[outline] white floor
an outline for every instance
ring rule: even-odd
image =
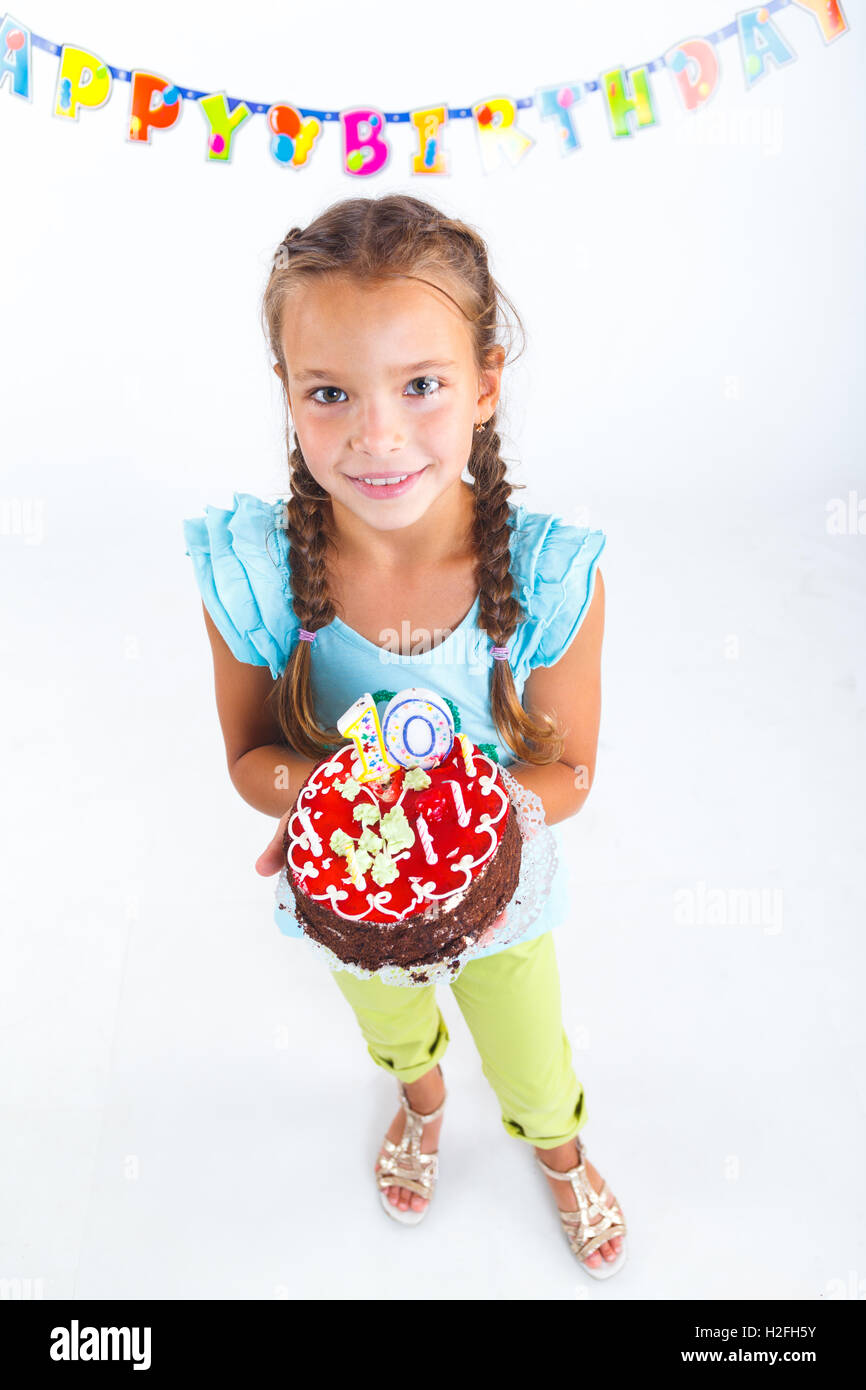
[[[0,962],[0,1276],[16,1296],[99,1298],[392,1298],[539,1299],[822,1298],[866,1296],[863,1042],[866,537],[827,535],[824,497],[742,513],[642,499],[606,512],[604,707],[596,787],[568,830],[575,896],[574,918],[556,930],[567,1024],[588,1103],[587,1151],[622,1202],[630,1227],[630,1264],[613,1281],[595,1285],[574,1263],[531,1150],[506,1135],[453,996],[439,992],[453,1042],[443,1065],[450,1092],[435,1205],[419,1229],[399,1228],[381,1213],[370,1171],[378,1143],[397,1105],[394,1082],[371,1064],[350,1010],[311,951],[280,936],[271,919],[273,884],[251,868],[274,824],[241,802],[228,781],[213,703],[209,653],[178,519],[196,510],[191,494],[136,496],[124,527],[111,527],[58,476],[40,544],[8,536],[0,550],[3,590],[15,597],[2,642],[7,915]]]

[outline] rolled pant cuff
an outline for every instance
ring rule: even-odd
[[[435,1041],[429,1049],[425,1048],[423,1057],[410,1059],[390,1056],[368,1044],[367,1049],[370,1056],[377,1066],[393,1075],[403,1084],[412,1084],[437,1066],[446,1052],[450,1038],[444,1019],[440,1014],[439,1027]]]
[[[502,1115],[501,1122],[507,1134],[539,1149],[552,1149],[566,1143],[577,1135],[586,1126],[587,1114],[584,1094],[582,1093],[575,1111],[572,1122],[565,1126],[562,1133],[552,1137],[548,1135],[539,1137],[527,1132],[526,1128]]]

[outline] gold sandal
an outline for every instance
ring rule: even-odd
[[[627,1227],[621,1210],[605,1181],[599,1194],[593,1189],[585,1169],[586,1153],[580,1137],[576,1135],[578,1162],[576,1166],[564,1171],[553,1170],[536,1155],[539,1165],[551,1178],[570,1181],[578,1204],[576,1211],[558,1209],[561,1222],[572,1250],[589,1276],[599,1279],[607,1278],[620,1270],[626,1262],[627,1248],[625,1240],[615,1259],[609,1262],[602,1257],[603,1264],[597,1268],[589,1267],[583,1262],[608,1240],[626,1235]],[[600,1214],[600,1220],[592,1220]]]
[[[385,1152],[378,1157],[375,1172],[382,1205],[389,1216],[404,1224],[416,1224],[427,1214],[438,1175],[438,1153],[422,1153],[420,1147],[423,1128],[442,1114],[447,1096],[445,1091],[441,1104],[433,1111],[425,1114],[415,1111],[409,1104],[404,1084],[398,1082],[401,1102],[406,1115],[403,1133],[398,1143],[385,1138],[382,1146]],[[420,1211],[409,1209],[402,1211],[387,1198],[387,1189],[395,1185],[406,1188],[424,1198],[428,1204]]]

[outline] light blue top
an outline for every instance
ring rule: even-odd
[[[206,505],[205,516],[183,521],[184,537],[204,605],[234,656],[241,662],[268,667],[274,680],[281,674],[298,639],[300,624],[292,608],[291,575],[284,501],[267,502],[251,494],[235,493],[231,510]],[[452,700],[460,710],[462,731],[476,744],[494,743],[502,766],[516,761],[513,752],[500,742],[490,711],[491,639],[478,627],[479,597],[466,616],[443,640],[428,650],[403,655],[369,641],[336,617],[318,632],[312,648],[312,685],[316,715],[321,726],[332,726],[361,693],[387,689],[395,692],[413,685],[429,688]],[[510,503],[511,565],[516,595],[527,614],[506,645],[519,699],[531,670],[555,664],[571,644],[589,607],[597,564],[606,540],[604,532],[571,525],[555,515],[530,512],[523,506]],[[548,903],[523,941],[549,930],[568,913],[561,856]],[[275,921],[285,936],[302,936],[291,910],[275,908]],[[412,634],[394,633],[393,647],[409,646]],[[506,947],[494,944],[479,955],[493,954]]]

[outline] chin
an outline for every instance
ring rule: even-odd
[[[402,506],[398,505],[398,498],[386,509],[380,504],[373,503],[369,508],[363,507],[352,509],[357,516],[372,528],[383,532],[398,529],[404,529],[420,521],[429,510],[432,504],[428,502],[419,503],[413,499]]]

